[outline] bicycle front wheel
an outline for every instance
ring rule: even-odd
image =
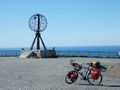
[[[75,70],[68,72],[68,73],[65,78],[65,82],[69,84],[70,84],[74,83],[77,79],[78,78],[78,74],[77,71],[73,71]]]
[[[102,74],[99,75],[99,78],[95,79],[93,79],[91,74],[88,74],[87,79],[89,84],[94,85],[100,85],[102,81]]]

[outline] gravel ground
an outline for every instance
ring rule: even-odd
[[[120,90],[120,59],[101,58],[75,58],[77,57],[71,58],[55,58],[37,59],[24,59],[13,57],[0,57],[0,90]],[[77,60],[75,61],[81,64],[93,61],[99,61],[104,64],[109,66],[109,65],[114,67],[109,67],[107,71],[104,73],[103,74],[103,81],[101,86],[95,86],[89,85],[87,81],[81,80],[79,76],[78,80],[73,84],[71,85],[65,83],[64,79],[67,72],[73,69],[69,63],[71,59]]]

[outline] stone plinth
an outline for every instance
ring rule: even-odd
[[[56,55],[56,51],[54,50],[37,50],[33,51],[25,51],[22,53],[21,54],[19,57],[22,58],[32,58],[30,57],[37,58],[53,58],[58,57]]]

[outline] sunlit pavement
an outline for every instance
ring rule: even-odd
[[[65,76],[68,71],[72,70],[72,68],[69,63],[70,61],[70,59],[73,59],[77,61],[75,62],[82,63],[80,64],[85,63],[93,61],[100,61],[100,62],[105,64],[108,63],[120,63],[120,59],[101,58],[73,58],[55,58],[37,59],[24,59],[12,57],[0,57],[0,90],[120,90],[120,78],[107,76],[106,71],[103,75],[103,81],[101,86],[95,86],[89,85],[87,81],[81,80],[79,76],[78,80],[75,83],[70,85],[65,83],[65,79],[64,81]]]

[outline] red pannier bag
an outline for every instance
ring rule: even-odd
[[[69,72],[68,73],[68,77],[74,79],[72,80],[76,80],[78,76],[76,72],[72,71],[71,71]]]
[[[100,70],[95,68],[94,67],[91,71],[92,79],[97,80],[98,79],[100,74]]]

